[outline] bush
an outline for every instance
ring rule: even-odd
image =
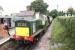
[[[75,17],[69,17],[67,18],[58,18],[54,19],[53,24],[52,22],[53,27],[52,32],[52,37],[53,41],[60,43],[64,44],[63,45],[62,49],[64,46],[64,49],[62,50],[75,50]]]

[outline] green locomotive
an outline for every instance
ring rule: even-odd
[[[19,17],[15,18],[15,32],[12,39],[14,39],[16,41],[31,42],[33,42],[39,39],[40,36],[41,38],[41,34],[42,36],[47,29],[49,25],[49,21],[48,23],[49,19],[47,17],[39,18],[40,19],[31,18],[25,17],[27,18],[23,17]]]

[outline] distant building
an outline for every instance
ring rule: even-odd
[[[34,16],[34,12],[32,11],[20,11],[20,13],[17,13],[16,16],[25,17],[30,17]]]
[[[19,13],[15,13],[10,16],[12,16],[23,17],[27,18],[25,17],[32,18],[36,18],[37,19],[42,18],[43,15],[38,12],[33,11],[31,7],[32,6],[27,6],[27,10],[21,11]]]

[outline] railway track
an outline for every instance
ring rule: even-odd
[[[13,41],[9,41],[0,46],[0,50],[32,50],[32,46],[30,45],[18,44],[14,43]]]
[[[9,41],[1,45],[0,50],[6,50],[14,46],[13,42],[11,41]]]

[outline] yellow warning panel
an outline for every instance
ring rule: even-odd
[[[19,36],[29,36],[29,28],[27,27],[16,27],[16,35]]]

